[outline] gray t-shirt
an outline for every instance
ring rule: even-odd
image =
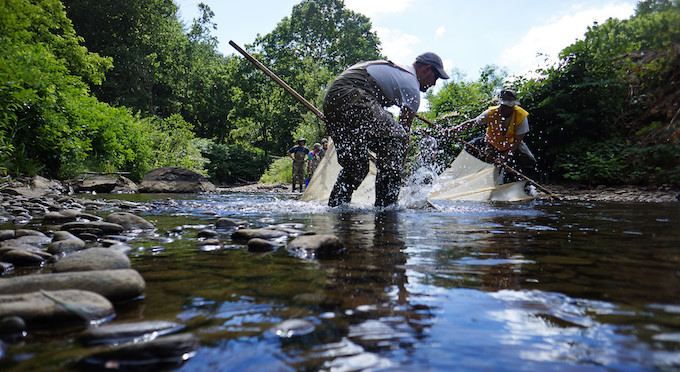
[[[420,85],[416,77],[414,66],[399,66],[402,68],[398,68],[385,64],[374,64],[366,67],[366,71],[376,80],[388,101],[394,105],[401,107],[409,107],[413,112],[417,112],[420,105]]]

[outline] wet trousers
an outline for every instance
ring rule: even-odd
[[[377,98],[379,93],[370,87],[377,85],[366,71],[359,70],[350,74],[344,73],[333,82],[325,97],[323,106],[328,133],[335,143],[339,163],[342,168],[329,198],[329,206],[336,206],[350,203],[353,194],[369,172],[369,150],[376,154],[376,165],[377,171],[375,189],[376,196],[374,204],[378,207],[385,207],[396,203],[398,199],[404,162],[409,140],[407,132],[382,105]]]

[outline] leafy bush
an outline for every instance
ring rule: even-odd
[[[270,163],[270,158],[258,149],[249,149],[239,146],[212,143],[208,148],[205,156],[209,162],[206,167],[209,178],[215,183],[228,184],[243,182],[257,181]]]
[[[627,169],[627,165],[622,152],[623,147],[623,141],[618,139],[612,139],[602,143],[592,142],[585,140],[580,141],[568,147],[564,148],[556,158],[555,165],[562,173],[562,177],[568,180],[580,182],[588,184],[611,183],[621,183],[627,180],[630,169]]]
[[[292,162],[290,158],[286,157],[283,157],[273,162],[267,169],[258,182],[265,183],[275,183],[279,182],[290,183],[292,182]]]

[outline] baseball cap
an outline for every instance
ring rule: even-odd
[[[440,78],[445,79],[449,79],[449,75],[445,72],[441,58],[436,54],[431,52],[427,52],[420,55],[416,58],[416,62],[424,64],[429,65],[436,69],[438,74]]]
[[[506,106],[513,107],[520,104],[517,99],[517,97],[518,97],[516,92],[512,90],[508,89],[506,90],[502,90],[500,93],[500,104]]]

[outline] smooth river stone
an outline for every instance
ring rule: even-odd
[[[143,340],[149,341],[158,337],[175,332],[183,328],[183,325],[177,323],[166,321],[147,321],[141,322],[104,325],[99,327],[89,329],[79,338],[82,342],[88,345],[108,343],[114,343],[135,342]]]
[[[67,272],[84,271],[107,270],[130,269],[131,265],[128,256],[114,249],[100,248],[90,248],[70,254],[58,261],[53,268],[53,272]]]
[[[269,229],[239,229],[232,233],[232,239],[242,241],[247,241],[254,238],[267,239],[275,239],[288,236],[288,234],[282,231]]]
[[[71,322],[103,319],[114,315],[113,305],[104,297],[94,292],[79,290],[58,290],[54,291],[45,291],[49,296],[58,300],[52,299],[39,291],[19,294],[6,294],[0,295],[0,318],[15,316],[24,320],[28,326],[48,323],[52,325],[56,322],[70,323]],[[80,310],[87,314],[88,320],[65,307],[63,303]]]
[[[130,269],[118,270],[90,271],[30,275],[7,278],[0,278],[0,293],[7,294],[16,294],[34,292],[41,290],[56,290],[75,289],[91,291],[102,295],[112,301],[116,301],[132,299],[140,296],[145,288],[145,281],[137,271]]]

